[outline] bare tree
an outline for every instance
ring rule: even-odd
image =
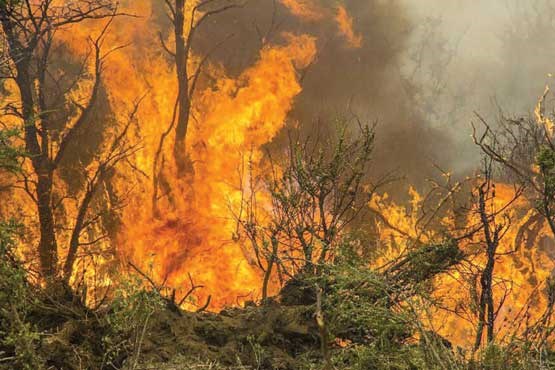
[[[268,297],[268,288],[270,280],[279,261],[280,242],[278,238],[280,234],[284,229],[282,225],[287,221],[283,213],[281,208],[273,208],[271,216],[267,217],[259,208],[258,192],[263,191],[264,186],[253,174],[253,165],[250,157],[248,165],[248,177],[241,171],[239,178],[248,180],[248,189],[245,189],[243,183],[240,184],[242,191],[241,207],[238,213],[234,213],[233,209],[231,210],[234,214],[237,222],[237,237],[242,231],[250,243],[255,259],[257,267],[264,273],[261,292],[261,299],[264,300]]]
[[[484,245],[486,261],[479,274],[480,288],[480,295],[477,303],[478,319],[474,349],[476,350],[482,345],[484,326],[487,332],[487,343],[490,344],[494,342],[494,327],[497,314],[504,300],[499,303],[499,308],[495,308],[495,303],[493,287],[495,262],[499,256],[498,249],[500,242],[510,228],[511,224],[510,219],[507,214],[503,212],[521,195],[522,188],[516,188],[514,197],[505,204],[501,206],[495,204],[496,196],[495,184],[492,178],[492,160],[487,157],[484,161],[484,168],[482,173],[480,182],[476,189],[476,199],[474,208],[471,214],[475,214],[479,220],[477,229],[483,236],[481,243]]]
[[[510,118],[506,117],[501,117],[495,126],[489,124],[484,118],[477,114],[478,120],[484,130],[480,135],[473,123],[473,138],[475,143],[487,157],[491,159],[504,173],[507,180],[520,182],[526,189],[526,195],[535,203],[537,212],[544,218],[555,237],[555,163],[554,124],[553,115],[546,112],[545,101],[550,91],[547,87],[536,108],[533,117]]]
[[[54,194],[55,190],[55,174],[69,154],[68,149],[83,128],[91,124],[93,113],[97,105],[102,86],[102,75],[108,56],[119,48],[103,51],[102,47],[108,28],[115,16],[119,14],[114,3],[108,0],[79,0],[60,5],[54,0],[44,0],[39,2],[23,1],[0,1],[0,17],[2,36],[7,41],[9,57],[9,74],[3,77],[13,79],[19,91],[20,104],[4,106],[4,111],[17,117],[22,122],[26,154],[30,159],[30,173],[25,176],[24,187],[37,206],[40,231],[38,251],[42,277],[49,283],[60,278]],[[56,34],[60,29],[92,19],[109,19],[97,38],[90,38],[90,51],[87,60],[83,61],[82,68],[72,81],[61,81],[68,76],[64,74],[58,78],[52,70],[52,50],[56,43]],[[122,137],[127,130],[128,125],[121,135],[117,135],[105,154],[98,156],[96,171],[88,179],[84,195],[80,202],[78,214],[72,233],[68,258],[63,269],[66,282],[70,278],[77,248],[81,245],[80,236],[89,224],[86,216],[92,199],[98,187],[117,163],[133,150]],[[92,87],[86,102],[77,102],[69,95],[87,75],[87,63],[92,59]],[[63,105],[70,105],[75,113],[61,114]]]
[[[275,268],[280,276],[292,277],[299,272],[317,273],[320,267],[333,257],[334,251],[346,228],[366,209],[369,198],[384,181],[373,184],[368,180],[367,172],[373,145],[374,135],[372,128],[364,125],[355,137],[350,137],[345,127],[341,128],[335,142],[323,142],[309,138],[303,141],[291,138],[287,155],[281,165],[272,161],[272,174],[264,179],[249,179],[250,189],[245,189],[241,209],[236,213],[239,229],[249,240],[257,265],[264,273],[262,296],[266,299],[268,282]],[[265,204],[259,198],[262,192],[269,195],[271,204]]]
[[[468,105],[466,98],[472,89],[474,81],[467,79],[466,84],[454,83],[452,75],[454,71],[456,59],[459,52],[459,46],[464,36],[464,32],[456,38],[451,39],[442,30],[445,21],[440,17],[427,17],[415,25],[412,32],[416,40],[410,45],[405,53],[405,63],[398,66],[400,80],[405,93],[424,117],[434,122],[449,121],[460,122],[464,107]]]
[[[99,155],[95,165],[87,176],[84,193],[79,201],[77,215],[72,229],[68,248],[68,252],[63,269],[63,277],[67,284],[72,275],[79,247],[86,245],[91,245],[109,237],[106,235],[102,235],[92,240],[85,242],[80,241],[85,230],[99,218],[99,215],[90,215],[91,204],[101,185],[112,176],[116,166],[120,162],[127,159],[139,149],[139,145],[128,142],[126,137],[131,125],[135,122],[137,113],[141,99],[135,103],[127,121],[120,133],[115,134],[112,141],[106,145],[105,150]]]
[[[212,49],[202,56],[196,66],[192,67],[191,62],[193,52],[192,47],[199,29],[209,18],[232,9],[243,5],[239,2],[231,0],[205,0],[193,6],[189,14],[187,12],[188,4],[187,0],[165,0],[167,12],[173,28],[174,43],[173,48],[167,45],[161,32],[160,37],[163,49],[170,55],[175,64],[178,87],[177,96],[171,123],[167,130],[161,136],[155,156],[153,182],[153,208],[155,212],[159,189],[161,172],[163,165],[162,153],[164,144],[170,133],[175,132],[175,137],[173,147],[173,158],[179,173],[191,172],[193,168],[186,150],[186,141],[191,115],[192,103],[199,79],[207,62],[211,56],[222,44],[225,40],[216,43]]]

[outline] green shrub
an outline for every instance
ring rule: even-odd
[[[416,369],[414,364],[415,351],[406,343],[415,330],[409,315],[392,299],[391,292],[393,288],[383,276],[369,268],[366,261],[351,247],[350,243],[345,243],[338,251],[333,263],[323,266],[319,275],[308,280],[322,290],[322,308],[330,338],[347,342],[347,348],[333,350],[332,359],[337,369]]]
[[[27,282],[25,271],[16,257],[14,252],[16,245],[14,237],[19,231],[19,226],[14,222],[0,223],[0,358],[4,359],[0,364],[0,368],[11,369],[40,369],[43,362],[36,350],[39,343],[40,337],[33,324],[27,321],[27,316],[35,304],[34,295],[31,288]]]
[[[107,330],[102,339],[102,343],[105,355],[102,361],[103,366],[112,364],[115,359],[126,358],[127,368],[135,369],[140,359],[142,346],[143,342],[148,334],[151,316],[166,306],[159,294],[151,290],[145,289],[139,278],[131,279],[121,282],[110,305],[110,310],[107,315],[103,318]]]

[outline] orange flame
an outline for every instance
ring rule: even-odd
[[[121,225],[114,243],[120,257],[131,261],[155,281],[178,289],[178,296],[191,288],[190,276],[196,285],[204,286],[193,299],[202,304],[211,295],[211,308],[219,308],[257,297],[261,282],[259,270],[249,264],[248,251],[235,239],[236,225],[231,211],[240,205],[243,191],[240,171],[247,157],[255,167],[262,158],[261,147],[273,139],[286,122],[287,116],[301,90],[297,71],[308,66],[316,56],[316,39],[308,35],[282,34],[283,44],[266,46],[261,50],[257,61],[237,77],[229,77],[221,65],[206,65],[213,82],[200,83],[194,98],[187,151],[194,163],[195,175],[179,179],[168,161],[164,167],[164,179],[172,190],[172,200],[160,199],[160,215],[153,215],[151,206],[152,180],[147,177],[153,173],[155,155],[160,138],[171,122],[177,88],[174,65],[163,54],[156,25],[150,16],[153,12],[151,0],[128,1],[123,12],[141,15],[137,18],[116,18],[103,42],[103,51],[117,50],[105,60],[102,78],[116,122],[125,122],[133,102],[146,93],[138,111],[132,139],[142,144],[143,149],[134,155],[131,167],[122,166],[111,182],[119,195],[130,194],[123,209],[119,210]],[[80,60],[88,54],[87,40],[99,34],[105,22],[99,21],[69,26],[59,33],[58,40]],[[92,260],[79,259],[77,267],[91,285],[108,285],[112,282],[107,272],[114,264],[108,253],[101,253]],[[79,101],[88,96],[92,81],[85,79],[74,89],[75,99]],[[68,203],[64,210],[69,223],[78,210]],[[68,234],[58,236],[62,260]],[[113,246],[103,242],[95,246],[96,251],[105,252]],[[199,56],[193,54],[190,59],[191,67],[199,63]],[[162,154],[171,157],[171,139]],[[37,211],[30,205],[22,213],[32,214]],[[29,204],[22,198],[13,198],[19,204]],[[93,272],[90,268],[91,263],[100,268]],[[117,125],[109,130],[119,132]],[[196,302],[185,302],[191,307]]]
[[[124,224],[117,241],[121,251],[130,259],[147,270],[148,261],[152,261],[152,272],[158,281],[166,281],[169,285],[187,290],[190,284],[188,274],[194,279],[195,283],[207,287],[199,292],[198,299],[205,300],[208,295],[212,295],[212,307],[237,304],[237,297],[256,298],[261,281],[258,271],[249,264],[242,246],[232,239],[236,226],[230,210],[240,206],[241,194],[239,172],[246,156],[256,165],[262,157],[261,146],[270,141],[285,124],[287,114],[292,107],[295,96],[301,92],[295,69],[309,65],[316,53],[315,41],[311,36],[286,34],[287,45],[267,47],[261,51],[259,61],[235,79],[226,77],[221,68],[213,66],[212,75],[220,76],[214,87],[200,92],[195,100],[194,110],[196,118],[191,136],[189,152],[195,165],[195,175],[190,179],[167,177],[174,194],[173,206],[162,210],[161,219],[156,219],[145,206],[149,201],[147,193],[136,198],[124,212]],[[153,152],[142,154],[139,162],[146,173],[152,166]],[[169,103],[172,99],[164,98]]]
[[[192,298],[198,302],[185,302],[189,306],[203,303],[211,296],[211,308],[219,308],[257,297],[261,282],[259,271],[249,264],[248,252],[234,237],[236,226],[230,210],[240,206],[242,190],[239,172],[247,156],[255,166],[262,159],[261,146],[270,141],[284,125],[295,98],[302,91],[297,76],[297,70],[309,66],[316,54],[316,39],[307,35],[284,34],[285,45],[268,46],[261,50],[258,62],[235,78],[227,77],[223,66],[209,65],[209,73],[216,81],[198,91],[194,99],[188,152],[194,164],[196,174],[188,178],[177,178],[171,162],[166,164],[164,176],[172,190],[171,204],[165,199],[160,200],[160,216],[154,216],[149,205],[151,201],[151,182],[138,178],[133,172],[120,174],[116,187],[125,189],[130,181],[137,182],[142,191],[135,191],[122,213],[122,224],[116,243],[121,256],[138,266],[158,283],[177,288],[178,297],[191,288],[190,276],[196,285],[204,286]],[[146,174],[152,173],[159,138],[171,121],[177,86],[173,64],[165,61],[160,54],[158,37],[148,16],[132,22],[117,20],[111,32],[107,36],[106,49],[127,43],[128,38],[134,40],[133,44],[110,57],[103,77],[116,111],[127,112],[125,102],[131,102],[145,91],[148,95],[139,109],[140,136],[145,148],[135,157],[135,168]],[[77,27],[75,31],[65,35],[65,41],[74,47],[76,53],[82,53],[82,41],[91,30],[84,27]],[[139,1],[132,4],[130,12],[147,15],[151,13],[149,1]],[[198,63],[198,57],[192,56],[191,64]],[[171,148],[166,144],[165,152],[170,156]]]
[[[336,17],[336,21],[340,31],[344,36],[348,43],[349,47],[354,48],[361,48],[363,40],[361,35],[355,33],[353,25],[353,19],[348,13],[344,6],[338,6],[337,11]]]
[[[526,320],[530,323],[539,318],[546,306],[545,283],[551,275],[555,265],[553,258],[553,237],[546,223],[536,214],[531,202],[522,196],[505,211],[512,221],[498,248],[494,274],[494,296],[500,308],[495,324],[501,340],[515,329],[517,320]],[[455,269],[448,274],[445,274],[436,279],[433,295],[449,310],[437,310],[433,312],[430,324],[436,331],[457,345],[466,346],[472,344],[476,336],[475,327],[476,320],[471,317],[476,308],[476,290],[479,289],[477,280],[470,282],[468,272]],[[409,206],[402,206],[389,201],[387,197],[376,197],[370,205],[372,209],[378,210],[388,224],[378,223],[378,230],[382,243],[391,247],[387,253],[378,259],[377,264],[381,265],[395,257],[399,253],[411,247],[411,240],[418,239],[424,243],[436,240],[442,236],[433,233],[419,234],[417,224],[422,198],[417,192],[411,190],[413,200]],[[480,241],[481,234],[477,234],[475,240],[466,240],[459,246],[470,257],[473,265],[479,268],[484,266],[486,262],[483,246]],[[498,210],[510,202],[514,195],[514,187],[497,183],[494,205]],[[471,213],[466,221],[468,225],[475,225],[479,222],[477,214]],[[461,319],[462,315],[472,320],[468,321]],[[524,323],[520,330],[525,329]]]
[[[281,3],[293,14],[298,17],[303,18],[310,21],[315,21],[322,20],[325,16],[323,10],[318,6],[317,6],[313,0],[280,0]]]

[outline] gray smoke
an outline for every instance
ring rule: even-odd
[[[431,70],[435,69],[439,76],[440,94],[434,99],[436,111],[424,115],[428,122],[448,135],[457,145],[460,151],[453,166],[457,170],[474,169],[478,155],[469,138],[470,128],[469,122],[475,119],[474,111],[478,112],[494,124],[500,111],[509,116],[525,115],[532,111],[546,84],[553,82],[549,75],[555,71],[555,40],[553,36],[555,29],[555,0],[534,0],[528,1],[506,0],[469,1],[459,0],[402,0],[415,28],[411,38],[411,49],[421,49],[424,43],[424,66],[428,67],[414,79],[424,94],[431,95],[434,87]],[[408,65],[415,64],[410,55],[406,55]],[[448,55],[452,56],[447,63],[441,63]]]
[[[555,0],[518,1],[514,0],[364,0],[343,0],[344,4],[354,19],[355,31],[363,36],[362,48],[356,49],[347,47],[331,15],[319,21],[306,21],[293,16],[278,0],[250,1],[245,7],[221,14],[202,27],[194,49],[205,53],[216,43],[230,35],[235,35],[213,54],[214,60],[225,65],[230,74],[237,74],[254,63],[264,42],[280,44],[282,32],[309,33],[320,38],[318,61],[303,73],[303,90],[290,117],[292,122],[299,121],[306,132],[327,132],[337,117],[350,117],[354,114],[363,120],[378,122],[374,170],[377,174],[394,171],[407,180],[397,186],[398,190],[406,189],[408,182],[422,188],[428,178],[439,176],[436,166],[463,174],[476,168],[479,163],[479,155],[470,138],[470,123],[476,110],[493,122],[500,108],[507,114],[525,114],[532,109],[546,82],[555,56],[553,11]],[[337,2],[326,0],[314,0],[333,14]],[[160,9],[155,14],[162,29],[170,32]],[[283,146],[286,139],[284,133],[274,141],[274,147]]]

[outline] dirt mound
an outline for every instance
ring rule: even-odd
[[[224,365],[248,364],[261,369],[295,369],[295,358],[301,354],[317,350],[319,342],[317,328],[312,316],[314,308],[307,306],[282,306],[272,301],[260,306],[252,306],[241,309],[227,309],[218,314],[210,313],[183,313],[182,317],[168,312],[156,316],[152,324],[152,332],[143,344],[143,357],[146,361],[165,362],[177,357],[199,358],[215,360]]]
[[[240,364],[247,368],[268,369],[298,369],[296,358],[301,355],[305,356],[310,355],[319,356],[319,340],[317,327],[313,317],[314,307],[310,305],[286,306],[271,300],[259,306],[251,305],[244,308],[229,308],[218,313],[200,312],[183,312],[179,313],[169,310],[161,310],[152,315],[140,345],[140,361],[137,369],[148,368],[164,369],[178,358],[182,362],[174,369],[188,369],[187,364],[197,361],[218,363],[225,368],[235,368]],[[102,352],[106,346],[104,333],[106,329],[94,317],[87,319],[70,319],[54,330],[41,347],[42,356],[48,359],[47,365],[59,369],[103,368],[106,364],[106,354]],[[122,351],[110,360],[111,364],[126,369],[129,365],[129,351]]]

